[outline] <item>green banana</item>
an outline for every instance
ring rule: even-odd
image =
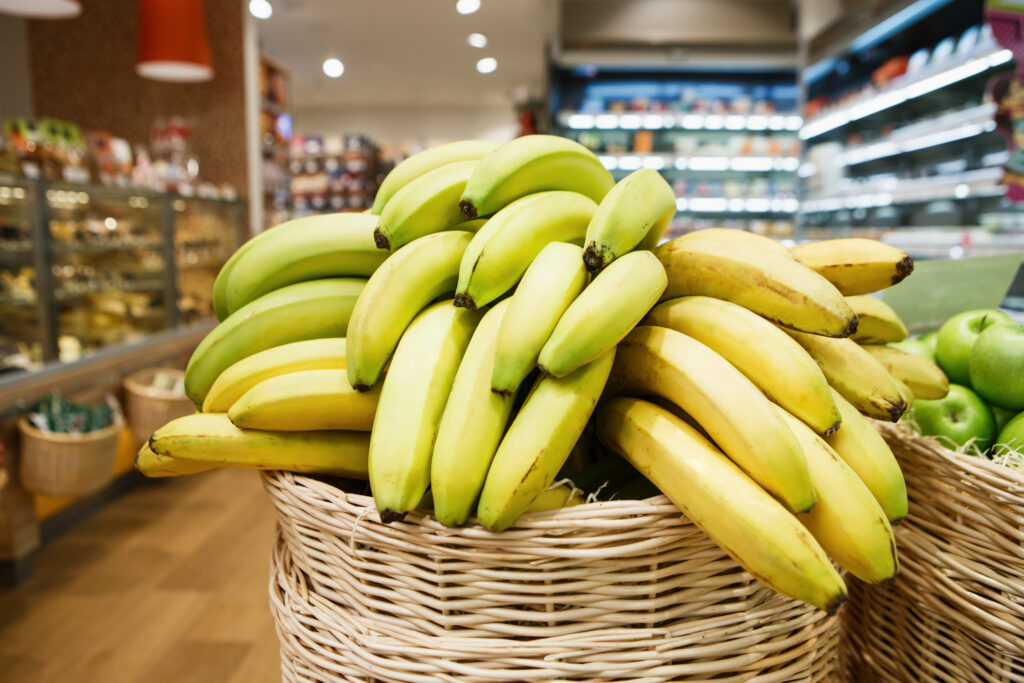
[[[417,178],[441,166],[461,161],[478,160],[497,147],[497,143],[479,140],[464,140],[437,146],[427,149],[411,156],[401,162],[387,175],[376,193],[373,205],[368,213],[380,215],[391,198],[403,187]]]
[[[240,245],[221,268],[215,280],[212,292],[212,304],[217,321],[224,321],[229,315],[227,303],[227,283],[236,264],[259,237],[258,235]]]
[[[457,371],[439,426],[433,450],[430,479],[436,517],[441,523],[451,526],[461,525],[470,517],[495,452],[506,428],[513,401],[512,394],[500,395],[490,391],[490,380],[503,318],[509,309],[510,299],[505,299],[487,311],[474,332]]]
[[[190,358],[185,374],[185,393],[199,408],[216,379],[225,369],[242,359],[263,350],[291,342],[320,338],[345,336],[356,301],[367,282],[361,278],[333,278],[296,283],[271,292],[245,305],[216,327],[204,338]]]
[[[450,293],[455,287],[460,260],[473,237],[472,233],[455,230],[428,235],[416,240],[392,254],[367,282],[364,295],[359,298],[352,313],[347,340],[347,373],[351,385],[359,391],[367,391],[377,383],[403,332],[416,315],[431,301],[442,295]]]
[[[613,260],[637,247],[651,234],[656,241],[662,235],[676,213],[676,198],[673,190],[660,173],[651,169],[641,169],[630,174],[616,184],[602,200],[589,225],[585,239],[586,248],[584,258],[588,270],[595,274],[609,265]]]
[[[427,308],[411,322],[399,342],[381,390],[369,448],[369,475],[373,498],[382,520],[388,522],[400,520],[420,502],[430,483],[432,453],[444,409],[459,366],[474,329],[480,317],[477,313],[453,307],[450,301],[442,301]]]
[[[616,351],[612,348],[604,355],[569,375],[560,379],[545,377],[538,380],[503,438],[491,463],[480,497],[477,512],[478,521],[489,530],[501,530],[511,526],[539,494],[550,486],[580,436],[596,405],[612,367]]]
[[[561,242],[551,242],[544,247],[527,269],[510,300],[510,304],[502,322],[496,345],[491,386],[495,392],[510,395],[515,392],[529,373],[536,365],[539,353],[565,311],[576,297],[583,291],[588,279],[582,258],[582,249],[578,246]]]
[[[496,214],[474,236],[461,261],[454,305],[473,309],[490,303],[515,286],[539,252],[550,242],[581,242],[597,205],[593,201],[576,192],[553,191],[534,194],[515,201]]]
[[[471,218],[494,214],[517,199],[529,194],[551,190],[565,190],[582,194],[599,203],[615,183],[611,174],[593,153],[575,141],[552,135],[526,135],[501,145],[483,157],[467,183],[460,201],[460,208],[465,215]]]
[[[379,249],[395,250],[415,239],[429,234],[449,229],[466,220],[458,206],[458,200],[472,171],[477,165],[477,161],[460,161],[437,168],[415,179],[396,192],[384,208],[373,233],[373,239]]]
[[[562,377],[598,357],[625,337],[657,301],[667,284],[664,268],[656,257],[648,250],[629,253],[615,260],[595,277],[593,281],[570,305],[558,322],[538,356],[538,366],[547,374],[557,377]]]

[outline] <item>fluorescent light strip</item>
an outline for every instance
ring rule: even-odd
[[[619,119],[619,126],[624,129],[638,129],[641,125],[641,119],[640,115],[634,114],[623,114]]]
[[[596,116],[595,122],[598,129],[613,129],[618,127],[618,117],[613,114],[601,114]]]
[[[729,169],[731,160],[727,157],[708,157],[696,156],[689,159],[689,166],[690,170],[699,171],[724,171]]]
[[[691,198],[689,201],[690,211],[697,212],[704,212],[719,213],[728,211],[728,200],[721,198]]]
[[[595,123],[594,116],[587,114],[578,114],[573,114],[568,117],[568,126],[573,129],[589,129],[593,128]]]
[[[655,170],[662,170],[665,166],[665,160],[662,156],[651,155],[643,157],[642,162],[643,168]]]
[[[602,155],[598,157],[600,161],[605,168],[609,170],[615,170],[618,166],[618,161],[615,156],[607,155]]]
[[[759,172],[770,171],[775,167],[775,160],[770,157],[736,157],[731,159],[729,166],[733,171]]]
[[[618,158],[618,168],[622,170],[632,171],[640,169],[642,165],[641,157],[634,155],[624,155]]]

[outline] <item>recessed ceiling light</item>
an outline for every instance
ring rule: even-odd
[[[267,19],[271,17],[273,12],[273,8],[268,0],[249,0],[249,11],[252,16],[259,19]]]
[[[471,33],[468,38],[468,44],[475,48],[485,48],[488,43],[487,37],[480,33]]]
[[[486,74],[495,71],[497,67],[497,59],[490,57],[479,59],[476,66],[479,73]]]
[[[476,12],[480,7],[480,0],[457,0],[456,5],[456,9],[459,14],[466,15]]]
[[[333,58],[325,60],[322,67],[324,74],[331,78],[339,78],[344,72],[344,65],[340,60]]]

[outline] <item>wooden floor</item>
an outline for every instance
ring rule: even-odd
[[[44,547],[34,558],[34,577],[17,589],[0,589],[0,678],[6,683],[39,682],[258,683],[280,680],[278,647],[267,599],[268,559],[274,532],[274,512],[255,471],[221,471],[145,483]]]

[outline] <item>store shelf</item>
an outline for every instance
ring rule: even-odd
[[[37,300],[34,294],[30,295],[10,293],[8,292],[0,292],[0,305],[13,305],[34,306],[37,304]]]
[[[832,109],[806,122],[798,132],[802,139],[811,139],[853,122],[886,110],[1007,63],[1013,58],[1012,51],[987,43],[972,53],[957,60],[936,65],[923,71],[898,78],[885,90],[860,97],[838,108]]]
[[[74,245],[68,244],[58,245],[54,245],[53,250],[55,254],[96,253],[104,253],[138,249],[149,250],[161,250],[165,247],[161,242],[147,241],[127,241],[111,244],[82,244]]]
[[[58,301],[66,301],[89,295],[123,292],[138,293],[151,293],[164,291],[165,283],[161,280],[155,280],[151,282],[145,282],[133,284],[121,283],[114,285],[106,285],[86,288],[72,291],[65,288],[56,290],[54,298]]]
[[[989,167],[938,177],[909,179],[897,178],[887,178],[877,182],[859,184],[855,192],[832,196],[807,198],[800,206],[804,214],[860,208],[876,208],[892,205],[944,200],[960,200],[978,197],[997,197],[1002,195],[1006,189],[998,184],[1004,173],[1002,167]]]
[[[745,156],[684,156],[668,154],[625,154],[617,155],[603,154],[598,157],[608,170],[634,171],[643,168],[658,170],[686,170],[704,172],[780,172],[793,173],[799,166],[799,159],[795,157]]]
[[[747,114],[657,113],[626,112],[593,114],[570,112],[562,112],[559,116],[559,123],[571,129],[580,130],[596,129],[607,130],[658,130],[662,129],[695,130],[757,131],[799,131],[803,123],[802,117],[794,114]]]
[[[759,197],[737,198],[711,197],[681,197],[676,200],[677,210],[681,212],[706,214],[735,215],[768,214],[795,214],[799,207],[799,201],[792,197]]]

